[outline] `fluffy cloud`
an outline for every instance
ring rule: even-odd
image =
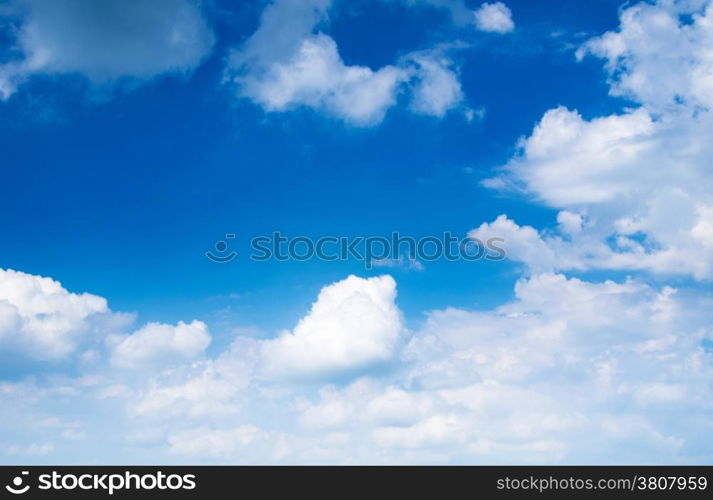
[[[250,406],[259,406],[271,388],[305,379],[318,380],[322,377],[352,377],[373,365],[393,359],[406,334],[401,313],[395,304],[396,283],[389,275],[365,279],[351,276],[346,279],[324,287],[309,312],[292,331],[285,331],[275,338],[262,340],[239,336],[230,348],[214,359],[209,359],[180,368],[181,364],[174,364],[174,368],[156,376],[144,387],[131,395],[131,415],[147,419],[159,415],[166,418],[189,415],[194,418],[228,417],[233,418]]]
[[[512,19],[512,15],[511,11],[506,5],[501,2],[496,2],[491,4],[486,2],[478,9],[474,13],[475,23],[478,28],[483,31],[493,32],[502,34],[514,30],[515,25]]]
[[[704,304],[707,298],[687,295],[667,286],[656,288],[638,280],[590,282],[551,273],[538,273],[517,281],[514,300],[492,310],[474,311],[452,308],[430,312],[420,328],[407,337],[394,302],[395,284],[390,277],[364,279],[352,277],[324,288],[310,311],[293,331],[271,340],[238,338],[231,348],[214,359],[179,363],[140,378],[128,378],[120,371],[68,380],[52,380],[42,388],[26,383],[0,383],[0,413],[8,411],[8,426],[28,421],[60,422],[46,415],[69,397],[88,415],[106,414],[106,408],[115,408],[110,417],[112,428],[123,430],[107,460],[120,460],[122,450],[152,448],[152,456],[187,457],[196,462],[381,463],[464,462],[468,463],[543,462],[705,462],[712,396],[711,309]],[[61,457],[71,436],[58,435],[54,423],[11,443],[18,450],[40,440],[57,445],[48,457]],[[353,372],[345,375],[340,383],[323,385],[318,377],[301,383],[304,374],[332,374],[382,359],[391,359],[389,372]],[[92,422],[71,423],[71,429],[95,440],[106,440]],[[268,362],[282,370],[280,374],[264,370]],[[157,327],[150,325],[134,338],[141,338]],[[173,335],[158,334],[161,343]]]
[[[181,321],[175,326],[158,323],[150,323],[130,335],[119,340],[114,347],[112,353],[112,364],[124,368],[159,367],[167,363],[193,358],[203,353],[209,344],[211,339],[206,324],[199,321],[194,321],[188,324]]]
[[[148,79],[167,72],[185,73],[195,68],[210,51],[213,44],[213,34],[205,22],[197,4],[190,0],[161,0],[149,2],[126,2],[119,0],[59,0],[48,2],[37,0],[12,0],[10,10],[14,19],[20,19],[20,27],[15,38],[15,50],[20,56],[0,66],[0,98],[6,99],[30,76],[40,74],[82,74],[95,84],[111,83],[121,78]]]
[[[710,108],[713,102],[713,6],[708,1],[660,1],[652,4],[643,2],[622,11],[619,29],[588,41],[578,52],[580,59],[588,53],[606,59],[606,68],[611,78],[613,94],[629,97],[656,111],[662,111],[681,105]]]
[[[558,266],[562,266],[562,260],[542,238],[536,229],[529,226],[521,227],[505,215],[501,215],[491,223],[485,223],[469,232],[467,236],[478,241],[487,241],[491,238],[497,237],[504,239],[504,246],[509,259],[527,264],[529,268],[535,272],[548,272],[553,270]]]
[[[561,222],[554,234],[548,230],[535,239],[530,231],[513,234],[511,244],[517,246],[515,258],[527,262],[532,268],[646,270],[664,274],[691,275],[698,279],[713,279],[713,194],[709,157],[713,152],[709,138],[713,130],[713,114],[707,101],[710,69],[708,44],[713,18],[713,8],[686,2],[663,2],[656,4],[639,4],[622,11],[620,29],[587,42],[579,53],[593,53],[606,58],[614,95],[624,95],[641,103],[639,107],[608,116],[585,119],[578,112],[561,107],[546,112],[529,137],[521,140],[519,153],[506,165],[502,174],[484,182],[489,187],[523,192],[552,207],[581,218],[580,230],[572,232],[572,226]],[[541,262],[524,254],[523,245],[543,255]],[[684,15],[692,15],[690,22],[684,22]],[[543,241],[548,250],[542,252]]]
[[[711,354],[702,347],[707,314],[692,314],[671,288],[654,289],[637,281],[592,283],[553,274],[542,274],[518,281],[515,300],[493,311],[476,312],[453,309],[432,312],[423,328],[416,333],[404,352],[404,370],[397,379],[389,381],[359,380],[344,388],[322,390],[318,401],[303,408],[302,424],[308,427],[355,434],[353,441],[368,444],[369,460],[388,454],[394,460],[488,462],[547,462],[576,461],[607,462],[615,456],[618,462],[651,461],[652,451],[659,457],[687,456],[690,461],[700,456],[699,433],[711,433],[701,422],[709,408],[708,396],[697,397],[711,376]],[[681,405],[675,415],[653,409]]]
[[[416,66],[414,73],[415,79],[412,90],[411,109],[416,113],[439,117],[443,117],[448,111],[457,107],[463,99],[463,93],[458,76],[452,69],[452,62],[438,51],[415,53],[409,58]]]
[[[492,311],[441,310],[430,313],[424,326],[415,333],[402,353],[402,360],[393,376],[358,379],[345,386],[325,386],[314,397],[297,388],[243,393],[253,405],[285,408],[282,420],[259,426],[267,442],[261,442],[263,460],[321,461],[384,462],[457,462],[478,463],[529,462],[610,462],[651,462],[654,456],[663,463],[675,458],[699,462],[705,454],[699,437],[712,432],[704,423],[710,408],[711,353],[702,346],[709,332],[710,313],[703,313],[695,300],[677,298],[677,291],[666,286],[658,290],[638,281],[592,283],[555,274],[539,274],[517,282],[514,300]],[[228,438],[219,459],[242,456],[239,438]],[[218,433],[231,436],[235,429],[226,422]],[[204,458],[215,456],[200,438],[194,446],[205,446]]]
[[[85,361],[100,358],[108,343],[111,348],[111,360],[114,365],[123,368],[135,368],[151,366],[159,369],[167,362],[191,359],[202,353],[211,341],[205,323],[195,321],[188,324],[180,322],[175,326],[151,322],[129,335],[120,335],[133,321],[133,315],[111,312],[105,298],[86,293],[78,294],[69,292],[58,282],[49,278],[32,275],[17,271],[0,269],[0,351],[20,353],[31,358],[42,360],[61,360],[80,353]]]
[[[657,126],[647,111],[642,109],[619,115],[613,115],[586,121],[577,112],[561,107],[547,111],[530,136],[521,143],[521,154],[507,166],[515,175],[515,179],[521,182],[544,202],[556,207],[569,207],[586,206],[616,200],[623,196],[634,197],[640,186],[639,180],[646,172],[648,156],[655,146]],[[661,172],[669,178],[675,176],[674,172]]]
[[[248,79],[244,81],[244,91],[268,111],[282,111],[299,106],[308,106],[331,114],[358,125],[367,125],[380,122],[388,108],[395,105],[397,86],[406,78],[406,72],[390,65],[373,72],[369,67],[344,65],[338,53],[336,43],[327,35],[319,34],[305,39],[292,59],[284,63],[276,63],[268,68],[265,75],[258,80]]]
[[[265,8],[259,29],[237,50],[233,51],[226,73],[227,80],[235,85],[239,96],[250,99],[270,112],[279,112],[304,107],[312,108],[357,126],[372,126],[382,121],[387,111],[396,104],[399,94],[404,91],[411,92],[411,109],[417,113],[440,117],[460,104],[463,98],[460,84],[448,58],[436,51],[409,54],[393,65],[387,65],[375,70],[365,66],[344,64],[335,41],[329,36],[315,29],[326,21],[330,0],[313,0],[302,2],[291,0],[277,0]]]
[[[100,316],[109,313],[106,300],[95,295],[70,293],[58,282],[51,279],[11,270],[0,269],[0,349],[8,349],[25,353],[31,357],[41,359],[59,359],[67,356],[76,351],[86,341],[84,337],[97,327]]]
[[[292,332],[283,332],[278,339],[265,342],[261,350],[267,372],[292,376],[302,374],[309,375],[352,370],[372,363],[386,361],[391,358],[404,330],[401,314],[395,304],[396,283],[389,275],[365,279],[351,276],[344,280],[323,288],[308,315],[301,320]]]

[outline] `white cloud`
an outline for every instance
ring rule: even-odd
[[[390,275],[365,279],[351,276],[346,279],[324,287],[309,312],[292,331],[284,331],[277,338],[261,340],[239,336],[230,348],[215,359],[204,361],[180,368],[180,364],[152,379],[140,390],[128,395],[132,415],[141,418],[174,418],[180,416],[203,419],[233,417],[251,406],[261,405],[258,401],[270,398],[271,387],[281,394],[280,386],[308,378],[317,381],[321,377],[352,376],[376,363],[392,360],[405,335],[405,329],[401,313],[395,304],[396,285]]]
[[[292,332],[282,332],[279,338],[264,343],[262,347],[262,358],[267,372],[286,376],[303,375],[312,375],[353,370],[377,362],[384,362],[392,357],[404,330],[401,314],[395,304],[396,283],[389,275],[365,279],[351,276],[344,280],[323,288],[308,315],[301,319]]]
[[[44,359],[57,359],[65,357],[75,352],[95,325],[94,320],[100,320],[99,316],[110,312],[104,298],[89,294],[73,294],[63,288],[60,283],[51,279],[11,270],[0,269],[0,348],[22,352],[33,358]]]
[[[581,214],[564,210],[557,213],[557,221],[563,234],[571,235],[575,235],[581,232],[583,228],[584,220],[583,216]]]
[[[204,352],[211,340],[206,324],[195,320],[188,324],[181,321],[175,326],[158,323],[149,323],[130,335],[120,339],[113,348],[112,355],[112,363],[118,367],[127,368],[159,368],[168,363],[197,357]]]
[[[370,125],[381,121],[387,109],[394,105],[398,86],[405,78],[407,73],[390,65],[373,72],[369,67],[344,65],[338,53],[335,42],[327,35],[319,34],[304,39],[294,57],[285,63],[274,63],[259,80],[243,79],[243,91],[269,111],[283,111],[300,106],[308,106],[342,118],[357,125]]]
[[[288,355],[300,358],[280,363],[291,376],[277,384],[256,370],[267,346],[284,342],[284,337],[266,341],[244,340],[182,384],[164,390],[180,392],[136,415],[156,425],[156,418],[181,419],[184,429],[166,435],[167,451],[210,461],[234,460],[259,462],[380,463],[464,462],[469,463],[550,463],[587,462],[650,463],[703,460],[706,452],[698,443],[713,430],[703,424],[710,409],[711,353],[703,349],[702,341],[709,336],[710,315],[695,298],[681,296],[671,287],[655,288],[636,280],[594,283],[545,272],[517,281],[514,300],[488,312],[451,309],[430,312],[424,325],[412,335],[390,375],[362,377],[344,386],[330,385],[319,388],[316,394],[295,382],[295,376],[340,356],[321,357],[331,348],[321,331],[362,332],[354,324],[372,325],[373,301],[392,309],[392,283],[351,278],[325,288],[310,313],[293,332]],[[354,302],[353,295],[368,294],[372,284],[371,297]],[[197,413],[190,410],[197,403],[203,410]],[[162,390],[153,386],[154,398]],[[342,342],[350,337],[334,336]]]
[[[451,308],[428,313],[424,324],[401,344],[403,325],[394,303],[395,285],[390,277],[364,279],[352,277],[324,288],[309,314],[292,331],[272,340],[242,338],[215,359],[172,363],[170,369],[131,379],[122,370],[78,379],[50,379],[41,385],[0,383],[0,415],[9,427],[21,429],[26,421],[48,422],[37,431],[16,434],[18,450],[40,440],[57,443],[51,456],[60,458],[72,442],[58,419],[47,418],[48,410],[69,399],[89,417],[117,408],[104,424],[121,431],[105,437],[94,419],[71,423],[93,442],[112,442],[115,451],[105,459],[119,461],[124,446],[140,453],[149,446],[153,457],[188,457],[193,462],[306,463],[450,463],[671,462],[704,462],[708,452],[703,445],[713,430],[706,424],[711,408],[712,353],[701,342],[713,338],[706,298],[682,294],[669,287],[655,288],[635,279],[594,283],[545,272],[517,281],[514,300],[492,310],[472,311]],[[300,384],[303,374],[327,375],[386,358],[392,361],[388,372],[361,372],[364,377],[334,385],[321,385],[319,377]],[[275,378],[263,368],[267,360],[285,371]],[[118,412],[117,404],[125,404],[127,413]]]
[[[475,23],[479,30],[503,34],[514,30],[515,25],[512,19],[512,14],[510,9],[502,2],[488,3],[487,2],[482,4],[480,8],[474,12]]]
[[[132,398],[130,412],[134,416],[173,418],[187,415],[196,419],[208,416],[225,416],[234,417],[245,405],[246,399],[244,395],[256,378],[256,368],[259,352],[259,342],[249,338],[238,338],[229,349],[216,358],[192,364],[188,366],[177,365],[176,369],[163,373],[149,382],[146,387]]]
[[[111,311],[105,298],[86,293],[80,294],[71,293],[54,280],[17,271],[0,269],[0,351],[17,353],[39,360],[62,360],[81,353],[80,360],[93,366],[104,359],[103,353],[107,345],[111,348],[111,358],[114,365],[126,368],[135,368],[148,366],[161,367],[167,362],[190,359],[202,354],[211,340],[206,325],[198,320],[188,323],[180,322],[175,326],[151,322],[130,335],[120,335],[134,320],[133,315],[118,313]]]
[[[213,35],[203,18],[197,3],[190,0],[162,0],[147,2],[127,2],[119,0],[57,0],[49,2],[38,0],[12,0],[11,11],[21,21],[14,45],[22,57],[0,65],[0,98],[6,99],[29,77],[40,74],[82,74],[95,84],[105,84],[114,82],[121,78],[148,79],[164,73],[187,73],[196,67],[211,50],[213,43]]]
[[[198,366],[195,374],[188,375],[185,380],[174,382],[163,380],[153,380],[149,386],[136,400],[131,406],[130,413],[134,416],[158,416],[162,418],[172,418],[182,415],[197,419],[206,415],[235,414],[241,406],[236,403],[235,398],[240,392],[242,381],[232,381],[227,375],[208,364],[208,366]]]
[[[415,333],[402,355],[403,361],[396,376],[356,380],[347,386],[322,388],[316,401],[297,405],[302,428],[293,431],[307,437],[316,430],[352,436],[347,453],[353,461],[503,463],[543,462],[640,463],[701,460],[706,451],[699,446],[701,436],[713,432],[704,422],[710,406],[711,353],[705,352],[701,344],[710,315],[669,287],[656,289],[638,281],[592,283],[555,274],[539,274],[517,282],[514,300],[492,311],[441,310],[430,313],[424,326]]]
[[[537,230],[529,226],[519,226],[505,215],[500,215],[491,223],[485,223],[468,233],[469,238],[479,241],[487,241],[492,238],[502,238],[505,251],[509,259],[526,263],[534,272],[553,271],[557,265],[564,265],[557,257],[551,247],[541,237]]]
[[[622,196],[636,195],[635,191],[639,186],[639,180],[646,172],[644,162],[646,155],[654,146],[656,125],[650,115],[643,109],[620,115],[613,115],[586,121],[577,112],[561,107],[547,111],[530,136],[521,143],[521,156],[516,157],[508,166],[518,180],[545,202],[555,207],[581,206],[614,200]]]
[[[463,101],[463,94],[458,76],[451,67],[453,62],[437,51],[413,54],[410,58],[417,66],[415,81],[412,88],[411,109],[416,113],[439,117],[443,117],[447,112],[457,107]]]
[[[660,1],[652,3],[641,2],[622,11],[619,29],[592,39],[582,46],[578,52],[579,59],[590,53],[606,60],[606,68],[611,78],[612,94],[629,97],[645,105],[650,110],[661,111],[682,105],[711,107],[713,102],[713,7],[709,1]],[[685,16],[691,16],[689,21]]]
[[[333,38],[317,29],[322,24],[326,23],[328,10],[331,4],[330,0],[313,0],[302,2],[291,0],[277,0],[265,8],[259,28],[239,49],[232,52],[226,72],[226,80],[235,85],[239,96],[250,99],[269,112],[282,112],[304,107],[311,108],[356,126],[372,126],[382,122],[387,111],[395,105],[401,92],[411,92],[411,109],[416,113],[441,117],[462,102],[462,91],[455,72],[451,69],[452,63],[440,51],[418,52],[406,56],[394,64],[375,69],[366,66],[345,64]]]
[[[355,425],[368,424],[379,426],[401,425],[406,426],[417,423],[420,419],[428,417],[434,410],[434,401],[430,395],[411,391],[392,385],[385,385],[369,378],[360,378],[344,388],[329,386],[319,389],[319,401],[314,404],[309,404],[302,408],[300,422],[305,428],[316,429],[347,428]]]
[[[570,213],[586,215],[586,227],[582,230],[559,223],[559,235],[548,231],[526,241],[514,234],[511,243],[518,246],[514,259],[526,261],[531,268],[647,270],[662,274],[690,275],[701,280],[713,279],[713,179],[710,174],[710,160],[713,150],[709,138],[713,130],[713,111],[709,107],[708,75],[711,71],[709,43],[713,16],[713,9],[708,2],[694,6],[689,2],[662,2],[655,4],[639,4],[621,11],[621,28],[585,43],[579,54],[590,52],[605,58],[614,94],[626,96],[642,104],[638,107],[607,116],[585,119],[578,112],[561,107],[547,111],[528,138],[521,140],[519,151],[499,176],[485,181],[485,185],[498,189],[512,189],[531,195],[548,206]],[[543,243],[548,247],[541,260],[523,255],[523,245],[533,252],[541,251]],[[682,15],[693,13],[690,22],[684,22]]]

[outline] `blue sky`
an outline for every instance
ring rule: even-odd
[[[156,0],[139,7],[117,2],[12,0],[0,4],[0,212],[0,363],[0,414],[0,462],[114,462],[383,463],[548,463],[709,462],[711,384],[710,280],[713,276],[713,207],[707,138],[712,130],[711,8],[702,0],[644,3],[547,1],[474,2],[457,0],[207,2]],[[291,236],[388,236],[393,230],[416,238],[450,231],[461,237],[503,237],[509,259],[502,262],[425,262],[422,269],[405,266],[365,268],[364,262],[252,262],[248,240],[275,231]],[[238,259],[216,265],[203,255],[230,232]]]
[[[221,82],[226,50],[256,29],[261,3],[227,16],[217,9],[217,47],[190,77],[161,77],[133,90],[112,89],[116,95],[94,102],[84,82],[73,76],[47,78],[31,96],[16,95],[5,103],[2,124],[8,169],[3,186],[3,210],[14,213],[11,230],[3,231],[3,263],[8,267],[55,277],[72,289],[92,290],[111,299],[120,309],[152,314],[143,301],[148,300],[169,315],[149,318],[173,320],[174,300],[196,302],[211,296],[246,291],[264,283],[284,301],[295,294],[284,287],[311,283],[313,293],[324,283],[346,273],[364,271],[357,261],[347,267],[271,264],[241,262],[219,267],[202,259],[202,253],[227,232],[236,232],[246,247],[249,237],[278,230],[291,235],[382,235],[395,230],[418,236],[451,230],[460,235],[482,220],[489,220],[501,213],[520,214],[526,223],[551,224],[552,213],[511,198],[496,198],[477,184],[489,169],[507,161],[518,137],[528,132],[544,110],[562,103],[595,114],[612,108],[597,60],[576,64],[567,40],[553,42],[550,32],[557,29],[598,32],[616,24],[616,9],[598,9],[594,18],[555,8],[548,16],[526,9],[534,24],[506,37],[467,29],[448,35],[476,46],[457,52],[465,95],[464,105],[487,110],[483,119],[469,124],[458,112],[439,120],[393,108],[380,126],[357,129],[302,108],[290,113],[266,114],[249,102],[235,100]],[[427,48],[446,39],[447,13],[433,8],[367,2],[358,8],[334,7],[347,19],[334,18],[334,30],[345,62],[381,66],[414,49]],[[472,279],[454,266],[443,266],[460,293],[472,288]],[[44,112],[34,117],[26,99],[31,99]],[[406,25],[403,35],[388,32],[394,23]],[[365,26],[383,33],[365,41]],[[422,273],[420,288],[430,288],[428,273]],[[522,86],[519,75],[528,74],[529,86]],[[589,24],[569,26],[577,18]],[[23,187],[32,185],[32,197]],[[480,264],[473,272],[486,272]]]

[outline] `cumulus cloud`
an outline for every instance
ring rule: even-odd
[[[506,253],[509,259],[526,263],[534,272],[553,271],[557,265],[562,265],[561,261],[549,245],[541,237],[537,230],[529,226],[519,226],[505,215],[500,215],[491,223],[484,223],[469,232],[468,236],[477,241],[487,241],[492,238],[498,237],[503,239]]]
[[[126,2],[119,0],[58,0],[50,2],[34,0],[12,0],[9,10],[14,20],[19,20],[14,49],[20,55],[0,66],[0,98],[6,99],[15,92],[16,88],[33,75],[81,74],[95,84],[107,84],[125,77],[142,80],[166,73],[184,74],[195,68],[211,50],[214,38],[204,19],[197,3],[190,0],[163,0],[148,2]]]
[[[427,395],[390,385],[384,385],[373,379],[361,378],[345,387],[327,386],[320,389],[317,402],[300,408],[301,415],[300,420],[301,425],[309,429],[346,429],[355,425],[411,425],[430,415],[434,409],[433,401]]]
[[[262,358],[268,372],[287,375],[306,375],[348,371],[374,363],[390,360],[404,331],[401,314],[395,304],[396,283],[389,275],[367,279],[351,276],[344,280],[323,288],[310,311],[291,332],[283,332],[278,339],[265,342],[262,348]]]
[[[556,254],[556,269],[615,269],[646,270],[664,274],[691,275],[704,281],[713,278],[712,228],[713,190],[709,159],[712,153],[709,137],[713,130],[713,115],[708,102],[708,39],[713,11],[709,3],[695,11],[691,2],[662,2],[655,4],[639,4],[622,11],[620,28],[586,42],[579,54],[593,53],[606,59],[614,95],[625,95],[641,105],[617,114],[587,119],[574,110],[559,107],[546,112],[529,137],[521,141],[518,154],[506,165],[502,174],[485,181],[486,186],[523,192],[556,209],[586,217],[585,230],[571,232],[573,226],[560,223],[560,235],[543,234],[542,238],[549,250],[543,254],[543,263]],[[543,244],[530,239],[533,251]],[[684,15],[691,15],[691,22],[683,22]],[[512,244],[526,244],[521,238]]]
[[[564,210],[559,212],[557,215],[557,221],[560,227],[561,232],[566,235],[575,235],[579,233],[583,230],[584,218],[581,214],[576,213]]]
[[[514,30],[515,25],[512,19],[512,12],[503,2],[487,3],[482,4],[480,8],[474,11],[474,17],[477,28],[483,31],[492,32],[503,34]]]
[[[60,359],[72,354],[87,340],[82,337],[88,334],[97,326],[101,316],[110,312],[104,298],[89,294],[76,294],[68,292],[60,283],[50,278],[36,276],[17,271],[0,269],[0,349],[8,349],[21,352],[33,358],[44,359]]]
[[[188,323],[180,322],[175,326],[151,322],[129,335],[120,334],[134,321],[134,316],[111,311],[105,298],[87,293],[78,294],[67,291],[60,283],[50,278],[32,275],[17,271],[0,269],[0,351],[17,353],[39,360],[62,360],[80,354],[83,361],[102,359],[107,343],[111,349],[111,360],[114,365],[122,368],[161,367],[167,362],[191,359],[203,353],[210,341],[206,325],[198,320]]]
[[[211,340],[206,324],[195,320],[188,324],[181,321],[175,326],[158,323],[149,323],[130,335],[120,339],[112,349],[112,363],[121,368],[161,367],[167,363],[194,358],[204,352]]]
[[[368,125],[380,122],[388,108],[395,104],[397,87],[405,78],[407,73],[390,65],[373,72],[369,67],[344,65],[338,53],[336,43],[327,35],[319,34],[305,39],[294,56],[285,63],[276,63],[266,70],[266,74],[257,80],[249,78],[245,80],[243,90],[268,111],[282,111],[299,106],[308,106],[331,114],[358,125]]]
[[[646,173],[646,161],[654,159],[647,155],[655,145],[657,126],[645,108],[620,115],[613,115],[586,121],[578,112],[559,107],[546,112],[529,137],[521,143],[521,155],[515,158],[507,167],[515,174],[515,179],[521,182],[545,202],[557,207],[582,206],[610,201],[623,196],[636,196],[640,178]],[[673,172],[663,175],[674,176]]]
[[[253,405],[286,408],[280,424],[259,426],[267,441],[261,443],[261,458],[271,460],[379,462],[461,462],[472,463],[535,462],[609,462],[614,457],[620,463],[684,460],[699,461],[706,455],[699,437],[711,433],[703,423],[710,408],[711,353],[702,346],[711,316],[692,301],[677,297],[677,291],[669,287],[655,288],[638,281],[592,283],[547,272],[517,281],[514,300],[492,311],[443,310],[431,312],[402,352],[402,362],[392,377],[360,378],[345,386],[323,386],[314,397],[296,389],[243,393]],[[224,420],[218,434],[227,436],[220,459],[242,456],[239,438],[228,438],[236,429]],[[200,456],[216,456],[207,446]]]
[[[661,111],[682,105],[710,108],[713,103],[713,53],[710,48],[713,41],[713,6],[707,1],[659,1],[654,3],[641,2],[622,11],[619,29],[589,40],[577,52],[579,59],[590,53],[606,60],[606,67],[611,79],[611,94],[626,96],[643,104],[649,109]]]
[[[395,304],[396,283],[389,275],[367,279],[351,276],[346,279],[324,287],[309,311],[291,331],[284,331],[275,338],[260,340],[248,337],[238,337],[229,348],[214,359],[208,359],[186,366],[176,362],[172,369],[154,376],[141,390],[122,395],[130,398],[131,414],[138,418],[171,418],[188,415],[196,419],[233,418],[250,407],[262,406],[261,400],[269,400],[271,388],[307,379],[315,381],[337,377],[352,378],[377,363],[393,360],[407,334],[401,313]],[[168,349],[162,347],[162,357]]]
[[[131,395],[130,415],[151,418],[151,417],[172,418],[188,415],[196,419],[214,416],[225,416],[232,419],[245,407],[248,400],[245,395],[259,379],[257,375],[261,342],[249,337],[238,337],[231,346],[217,357],[187,364],[176,364],[173,368],[154,377],[137,393]]]
[[[417,66],[414,72],[415,78],[412,90],[411,109],[416,113],[438,117],[442,117],[449,111],[457,107],[463,99],[463,94],[458,75],[454,72],[451,61],[443,54],[438,51],[433,51],[422,53],[415,53],[409,58]]]
[[[233,51],[226,72],[226,80],[235,85],[238,95],[251,100],[269,112],[282,112],[305,107],[317,110],[356,126],[370,126],[380,123],[388,110],[394,106],[402,92],[411,92],[411,109],[417,113],[440,117],[460,104],[463,96],[457,75],[451,68],[452,62],[439,51],[412,53],[393,64],[376,69],[359,65],[349,65],[344,62],[333,38],[317,29],[326,23],[331,0],[314,0],[299,2],[292,0],[277,0],[265,8],[259,28],[239,49]]]
[[[430,313],[424,327],[415,334],[404,353],[404,370],[395,381],[359,380],[346,387],[323,390],[316,402],[305,406],[301,423],[309,427],[357,434],[353,440],[368,444],[370,457],[386,454],[403,459],[434,461],[495,462],[518,462],[607,461],[651,461],[651,457],[695,456],[701,453],[697,432],[711,432],[697,423],[708,410],[707,397],[692,396],[710,378],[710,354],[703,350],[700,328],[708,320],[687,310],[672,288],[655,289],[637,281],[592,283],[555,274],[542,274],[518,281],[515,300],[492,311],[481,312],[450,309]],[[687,407],[675,416],[652,409],[671,404]],[[688,425],[695,425],[698,430],[692,434]]]
[[[711,412],[711,351],[706,345],[712,337],[710,308],[703,305],[707,298],[683,294],[668,286],[654,287],[636,279],[595,283],[543,271],[517,281],[514,300],[494,309],[478,311],[451,308],[429,312],[423,325],[409,336],[394,305],[395,285],[390,277],[364,279],[352,277],[324,288],[312,308],[295,329],[271,340],[240,338],[218,358],[174,363],[166,370],[137,379],[125,379],[122,371],[73,380],[53,381],[42,388],[22,383],[0,383],[0,412],[10,411],[8,423],[37,418],[37,408],[54,408],[58,401],[70,398],[91,414],[114,402],[126,404],[126,413],[114,413],[112,426],[132,430],[118,440],[133,448],[150,444],[153,452],[204,462],[434,463],[611,462],[706,461],[705,442],[711,431],[706,416]],[[13,446],[26,446],[39,440],[56,442],[60,454],[67,438],[51,433],[55,426],[43,426],[40,433],[30,434]],[[300,384],[304,374],[330,375],[352,369],[339,383],[323,385],[320,377]],[[392,360],[389,372],[355,372],[353,368],[384,359]],[[268,361],[284,372],[272,374],[263,368]],[[72,426],[100,441],[85,424]],[[161,343],[173,336],[157,335]],[[148,325],[138,339],[156,326]]]
[[[133,417],[154,420],[189,416],[196,420],[217,418],[222,423],[256,407],[269,411],[272,390],[279,395],[299,389],[290,384],[307,379],[315,381],[337,377],[352,378],[375,364],[393,360],[406,334],[401,313],[395,304],[396,283],[389,275],[365,279],[351,276],[346,279],[324,287],[309,312],[292,331],[285,331],[275,338],[260,340],[248,337],[238,337],[229,348],[214,359],[206,359],[189,365],[174,363],[171,369],[155,375],[140,389],[121,395],[130,399],[130,413]],[[291,388],[277,389],[285,383]]]

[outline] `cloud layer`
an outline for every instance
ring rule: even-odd
[[[713,356],[710,308],[703,306],[711,297],[682,296],[672,287],[655,288],[639,280],[589,282],[559,274],[541,273],[517,281],[514,300],[493,310],[473,311],[452,308],[430,312],[420,329],[407,333],[395,302],[395,281],[387,276],[365,279],[353,276],[324,288],[308,313],[293,330],[267,340],[238,337],[231,348],[214,358],[180,361],[201,354],[209,339],[203,323],[145,326],[106,350],[117,369],[95,366],[81,379],[49,382],[43,387],[25,383],[3,383],[0,398],[8,398],[25,420],[38,418],[56,405],[57,398],[71,398],[91,415],[100,409],[120,405],[111,425],[128,429],[121,447],[133,447],[149,439],[167,460],[213,462],[459,462],[478,463],[531,462],[645,463],[705,461],[712,397],[710,385]],[[93,421],[59,423],[12,446],[62,450],[62,442],[90,432]],[[391,360],[389,371],[379,376],[364,370],[370,363]],[[123,371],[125,367],[142,368],[142,378]],[[36,441],[46,434],[54,440]],[[328,381],[337,374],[341,382]]]
[[[264,343],[261,353],[267,372],[289,376],[304,374],[321,374],[352,370],[374,363],[388,361],[393,355],[400,337],[405,331],[400,312],[395,305],[396,283],[389,275],[367,279],[351,276],[346,279],[324,288],[320,293],[309,314],[302,319],[292,332],[283,332],[279,338]]]

